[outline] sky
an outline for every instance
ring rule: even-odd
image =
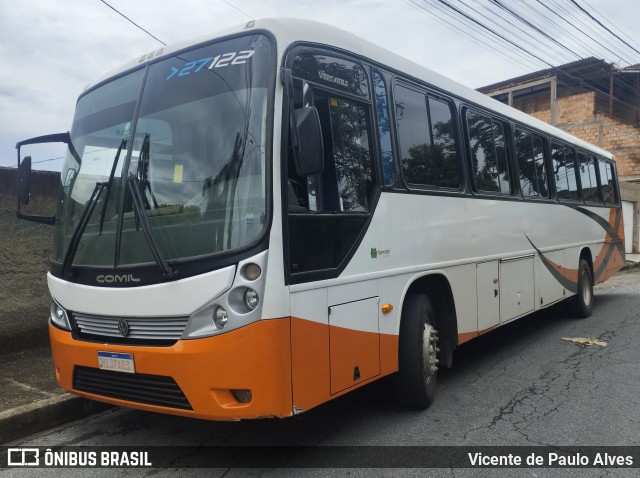
[[[16,166],[15,142],[40,135],[69,131],[77,98],[86,86],[110,70],[137,57],[159,48],[161,44],[127,21],[99,0],[0,0],[0,166]],[[475,88],[536,71],[545,68],[502,54],[449,28],[423,10],[433,8],[420,0],[109,0],[109,4],[166,43],[171,44],[247,22],[252,18],[277,17],[309,18],[343,28],[468,86]],[[639,0],[589,0],[587,4],[636,41],[640,40],[637,24],[640,8]],[[60,145],[47,145],[31,149],[35,169],[61,170],[64,148]],[[606,53],[595,56],[614,62]],[[538,0],[509,0],[515,2],[534,3]],[[489,0],[473,0],[478,7]],[[548,59],[554,64],[565,63]]]

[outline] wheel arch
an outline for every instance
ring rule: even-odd
[[[458,329],[456,309],[452,288],[449,280],[444,272],[435,271],[415,278],[408,287],[404,295],[402,303],[404,307],[407,298],[413,294],[423,294],[428,297],[433,307],[436,320],[435,328],[438,330],[440,341],[440,361],[442,366],[446,368],[451,368],[453,352],[458,344]],[[400,328],[403,328],[402,320],[400,320]],[[400,311],[400,317],[402,317],[402,311]]]
[[[584,259],[588,264],[590,268],[591,272],[592,278],[594,278],[594,274],[593,257],[592,252],[590,247],[585,247],[580,251],[579,260],[583,260]]]

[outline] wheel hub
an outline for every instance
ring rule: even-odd
[[[582,271],[582,291],[583,301],[586,306],[590,305],[592,297],[592,292],[590,287],[590,283],[587,271]]]
[[[437,346],[437,343],[439,339],[437,330],[433,328],[430,324],[425,324],[423,335],[423,356],[425,380],[429,383],[432,377],[438,370],[439,359],[437,357],[440,350]]]

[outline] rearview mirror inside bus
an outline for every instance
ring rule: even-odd
[[[294,111],[295,124],[298,131],[298,135],[299,143],[295,157],[295,162],[297,174],[304,177],[322,173],[324,164],[324,155],[321,126],[318,112],[315,107],[304,107]]]

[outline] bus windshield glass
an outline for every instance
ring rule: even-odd
[[[264,232],[267,202],[266,161],[268,87],[273,68],[270,41],[262,35],[252,35],[213,44],[177,54],[103,84],[82,96],[78,102],[70,138],[78,156],[67,153],[61,176],[62,185],[52,262],[59,264],[70,259],[72,266],[97,267],[135,266],[155,263],[151,241],[165,261],[187,261],[256,244]],[[149,226],[151,238],[142,231],[141,222]]]

